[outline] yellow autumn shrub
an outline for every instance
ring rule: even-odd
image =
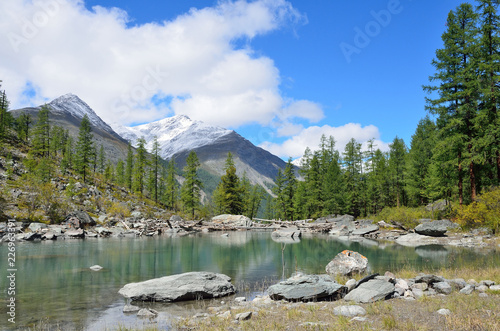
[[[477,197],[475,201],[467,206],[457,207],[455,211],[456,212],[457,222],[465,228],[487,227],[496,234],[500,233],[500,188],[496,188]]]

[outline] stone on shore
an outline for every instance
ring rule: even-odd
[[[437,220],[439,221],[427,222],[420,224],[416,227],[415,228],[415,232],[422,235],[437,237],[443,236],[447,231],[448,229],[448,222],[444,222]]]
[[[230,282],[231,278],[223,274],[219,274],[210,272],[190,272],[158,278],[136,283],[129,283],[119,290],[120,294],[135,301],[148,301],[169,302],[191,300],[222,297],[232,294],[236,292],[234,285]]]
[[[73,228],[78,229],[89,228],[87,227],[95,226],[96,224],[95,220],[91,217],[90,217],[88,213],[84,211],[76,211],[67,215],[65,219],[64,224],[65,224]]]
[[[339,274],[348,276],[357,273],[362,273],[366,271],[368,264],[367,258],[360,254],[356,252],[348,250],[345,250],[340,253],[336,255],[332,261],[326,266],[326,272],[329,274],[334,276]]]
[[[242,215],[238,215],[222,214],[224,215],[219,215],[212,218],[211,220],[213,223],[232,226],[239,227],[252,227],[253,223],[248,217]]]
[[[369,281],[364,283],[363,283],[358,287],[347,294],[344,299],[347,301],[353,301],[359,303],[370,303],[385,299],[391,297],[395,290],[395,286],[391,283],[381,279],[373,279]]]
[[[358,235],[362,236],[379,230],[379,226],[375,224],[370,224],[372,225],[365,226],[355,230],[350,234],[354,235]]]
[[[296,239],[300,238],[302,234],[300,230],[296,227],[292,227],[288,228],[281,228],[276,230],[271,233],[271,237],[274,238],[291,238]]]
[[[366,311],[363,307],[356,305],[350,305],[348,306],[339,306],[334,308],[334,314],[338,316],[353,317],[362,315],[366,315]]]
[[[311,301],[332,300],[336,300],[343,297],[347,291],[347,287],[337,283],[328,275],[297,275],[275,285],[269,286],[268,293],[272,300],[280,300],[284,299],[290,301]]]
[[[434,237],[423,235],[416,233],[408,233],[408,234],[400,236],[394,241],[398,244],[409,247],[415,247],[429,245],[438,243],[438,239]]]

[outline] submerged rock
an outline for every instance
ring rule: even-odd
[[[291,228],[286,228],[278,229],[272,232],[271,235],[272,238],[291,238],[296,239],[300,238],[302,234],[300,230],[296,227],[289,227]]]
[[[335,300],[343,297],[347,292],[347,287],[337,283],[328,275],[297,275],[275,285],[269,286],[268,293],[271,299],[275,300],[302,301]]]
[[[232,294],[236,292],[235,288],[231,282],[231,278],[223,274],[207,272],[190,272],[186,273],[158,278],[136,283],[127,284],[119,290],[119,294],[136,301],[148,301],[169,302],[191,300],[222,297]]]
[[[368,264],[367,258],[360,254],[356,252],[348,250],[345,250],[340,253],[336,255],[334,259],[326,266],[326,272],[331,275],[335,275],[339,274],[344,275],[351,275],[354,273],[362,273],[366,271]]]

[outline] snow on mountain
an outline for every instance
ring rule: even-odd
[[[167,118],[154,122],[132,127],[126,127],[115,124],[113,126],[114,130],[123,138],[131,142],[133,146],[137,147],[137,141],[140,137],[144,137],[146,143],[146,149],[151,152],[153,145],[155,135],[160,145],[160,156],[165,159],[169,159],[174,155],[180,152],[190,150],[213,143],[215,140],[234,132],[220,127],[212,126],[200,121],[195,121],[184,115],[177,115],[172,117]]]
[[[73,94],[69,93],[51,101],[48,105],[53,113],[58,113],[62,115],[66,114],[70,114],[79,119],[83,118],[85,114],[88,116],[89,120],[93,126],[98,128],[109,133],[113,133],[113,129],[106,123],[83,101],[77,96]]]

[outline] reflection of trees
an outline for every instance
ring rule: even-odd
[[[396,272],[403,267],[434,269],[445,267],[500,265],[500,254],[491,253],[479,256],[474,250],[447,247],[447,255],[440,259],[430,259],[418,255],[414,248],[392,245],[383,249],[357,242],[337,242],[327,236],[303,237],[300,243],[289,245],[282,251],[282,243],[272,242],[270,232],[235,232],[231,234],[234,244],[217,242],[220,233],[168,238],[116,239],[22,243],[17,244],[17,293],[19,322],[34,321],[47,317],[73,323],[68,329],[84,329],[83,321],[88,317],[122,299],[117,292],[125,284],[190,271],[210,271],[224,273],[233,278],[233,282],[258,282],[265,278],[280,279],[283,271],[281,262],[285,262],[285,277],[290,277],[296,268],[302,272],[312,274],[325,273],[325,267],[334,256],[345,249],[357,251],[367,257],[372,271],[382,273],[388,270]],[[102,271],[94,272],[87,269],[96,263],[104,267]],[[0,288],[6,288],[7,277],[0,277]],[[6,255],[7,245],[0,245],[0,254]],[[433,248],[425,247],[426,257],[433,252]],[[0,313],[5,314],[6,308],[1,306]]]

